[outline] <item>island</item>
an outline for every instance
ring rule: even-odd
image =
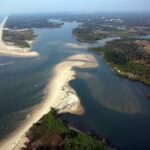
[[[59,21],[56,19],[51,19],[53,18],[49,15],[29,15],[25,14],[27,15],[11,15],[7,21],[5,27],[13,29],[25,29],[42,28],[61,28],[64,24],[63,22]]]
[[[89,16],[88,18],[84,17],[84,19],[80,20],[78,19],[76,20],[81,22],[81,23],[78,27],[73,30],[73,34],[79,41],[84,42],[95,42],[102,39],[112,37],[117,37],[126,38],[130,36],[145,36],[150,34],[150,21],[149,17],[138,17],[133,16],[129,17],[123,16],[103,16],[97,15],[99,16]]]
[[[35,15],[36,16],[24,15],[16,15],[14,16],[10,16],[5,18],[1,24],[0,29],[0,54],[6,56],[25,57],[36,57],[39,55],[36,51],[32,51],[31,49],[31,45],[34,40],[35,40],[36,36],[34,33],[34,28],[60,28],[65,23],[61,22],[50,21],[48,16],[44,17],[39,16]]]
[[[93,150],[99,149],[97,150],[115,150],[115,148],[112,148],[107,145],[106,140],[94,137],[92,134],[88,133],[84,133],[76,129],[69,126],[68,126],[66,122],[60,120],[58,116],[57,111],[53,107],[50,112],[44,116],[36,123],[31,127],[27,134],[28,141],[23,149],[25,150],[40,149],[40,150],[49,149],[58,150],[56,149],[67,150],[90,150],[94,149]]]
[[[21,48],[30,48],[31,46],[32,41],[34,41],[36,37],[34,34],[34,31],[31,29],[13,29],[13,30],[9,28],[5,28],[3,31],[3,41],[9,45],[12,45],[17,46]]]
[[[3,21],[0,26],[0,55],[8,56],[23,57],[37,57],[38,55],[38,53],[34,51],[30,51],[30,48],[26,48],[18,47],[18,46],[6,43],[3,39],[5,39],[4,35],[6,34],[3,34],[4,27],[8,19],[8,17],[6,17]]]
[[[72,68],[95,68],[99,66],[96,60],[91,53],[85,53],[83,54],[76,54],[63,60],[53,68],[52,73],[51,81],[48,82],[45,93],[46,93],[44,99],[39,104],[35,106],[16,130],[1,143],[1,149],[19,149],[30,150],[34,149],[39,150],[47,149],[76,150],[84,149],[89,150],[93,149],[104,150],[115,150],[117,149],[112,147],[106,142],[105,138],[100,138],[90,132],[86,133],[68,125],[68,123],[60,119],[59,114],[68,113],[79,115],[84,115],[84,109],[78,96],[74,89],[69,85],[69,81],[75,78],[76,73]],[[123,77],[126,77],[133,80],[138,80],[150,86],[150,39],[139,39],[132,36],[149,35],[149,27],[143,27],[139,25],[135,29],[129,20],[128,25],[124,24],[125,19],[119,18],[107,18],[103,17],[94,21],[85,17],[84,19],[75,18],[79,21],[83,23],[73,30],[73,32],[77,39],[84,42],[97,42],[97,40],[106,38],[107,37],[119,36],[121,39],[108,42],[106,46],[89,48],[90,51],[95,51],[101,54],[105,61],[113,68],[114,72]],[[34,32],[34,28],[60,28],[64,23],[55,22],[50,20],[49,17],[41,18],[37,16],[34,18],[33,16],[23,17],[17,16],[13,18],[5,19],[2,25],[1,31],[2,43],[10,47],[20,48],[19,52],[14,50],[10,51],[5,49],[5,55],[13,52],[12,56],[16,56],[16,55],[24,57],[25,50],[27,50],[27,56],[34,51],[30,51],[31,43],[36,37]],[[69,47],[74,46],[74,48],[80,48],[80,45],[72,45],[72,43],[67,43]],[[97,20],[101,20],[105,23],[97,24]],[[32,55],[32,57],[39,56],[38,55]],[[61,18],[64,19],[69,20],[69,18]]]
[[[75,18],[76,21],[80,22],[79,26],[71,31],[76,38],[78,40],[85,43],[97,43],[101,40],[107,38],[119,38],[108,42],[104,47],[100,47],[96,46],[88,49],[91,51],[95,51],[100,54],[104,59],[112,68],[115,73],[122,77],[124,77],[132,80],[139,81],[149,86],[150,84],[150,36],[149,38],[150,32],[150,20],[149,16],[133,16],[135,15],[127,16],[122,15],[118,16],[104,16],[98,15],[96,16],[92,15],[87,16],[82,16],[82,20],[81,18]],[[148,93],[148,97],[150,97],[149,95]]]

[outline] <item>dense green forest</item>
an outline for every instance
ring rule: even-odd
[[[93,48],[89,50],[94,50],[98,51],[103,52],[104,57],[107,62],[111,65],[118,74],[122,76],[127,77],[134,80],[138,80],[145,83],[146,84],[150,85],[150,53],[145,50],[143,46],[144,45],[139,45],[134,42],[137,40],[129,39],[123,39],[119,40],[116,40],[108,43],[105,47],[101,48]],[[145,42],[145,40],[141,40],[140,42]]]
[[[73,35],[75,35],[78,40],[82,42],[91,42],[99,40],[107,37],[108,36],[104,34],[99,32],[95,32],[96,29],[92,28],[94,27],[87,27],[85,28],[79,27],[73,30]]]
[[[67,126],[67,124],[57,118],[57,113],[53,108],[48,114],[43,117],[40,121],[33,125],[33,126],[28,133],[27,136],[31,142],[27,143],[25,150],[34,150],[32,149],[39,150],[51,149],[56,150],[60,149],[63,150],[108,150],[110,149],[106,144],[105,142],[101,142],[101,141],[94,138],[88,134],[83,133],[72,130]]]
[[[4,30],[3,33],[3,40],[6,42],[14,43],[13,44],[22,48],[27,48],[25,47],[29,48],[30,46],[30,44],[26,41],[32,41],[36,36],[35,37],[34,33],[32,29],[28,29],[20,31],[15,30],[17,31],[13,30]]]

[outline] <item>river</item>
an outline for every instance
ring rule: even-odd
[[[116,76],[111,69],[103,60],[99,55],[92,53],[98,62],[99,66],[96,68],[80,69],[75,67],[76,73],[77,71],[76,79],[71,81],[70,84],[76,91],[81,100],[81,102],[85,110],[85,114],[81,116],[77,116],[68,114],[63,114],[62,119],[68,120],[71,124],[85,130],[90,130],[99,135],[107,138],[112,144],[117,146],[122,150],[150,150],[150,144],[149,140],[150,130],[150,101],[146,96],[150,89],[149,87],[140,83]],[[75,38],[72,34],[72,29],[78,26],[78,23],[74,22],[70,23],[66,22],[62,28],[50,29],[34,29],[36,35],[38,36],[32,45],[32,49],[36,51],[41,55],[37,58],[14,58],[1,56],[0,59],[0,132],[0,138],[4,138],[17,127],[25,119],[32,108],[34,106],[40,102],[45,94],[45,88],[48,81],[51,77],[53,67],[64,59],[72,55],[80,53],[91,53],[87,51],[87,47],[100,45],[102,46],[107,42],[114,39],[107,39],[99,41],[99,43],[89,44],[81,43],[75,39]]]

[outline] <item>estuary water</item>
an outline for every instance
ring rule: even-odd
[[[71,124],[87,131],[92,131],[98,135],[105,137],[114,145],[119,147],[122,150],[150,150],[150,142],[149,138],[150,134],[150,101],[146,96],[149,91],[150,93],[150,88],[147,86],[138,82],[128,80],[124,78],[121,78],[114,74],[110,67],[107,65],[99,55],[92,53],[97,61],[99,65],[97,68],[93,68],[83,69],[75,68],[76,73],[77,71],[76,79],[71,81],[70,84],[76,91],[81,100],[81,102],[85,110],[85,114],[81,116],[77,116],[69,114],[61,115],[62,119],[68,120]],[[32,45],[32,49],[36,51],[41,55],[37,58],[16,58],[0,56],[0,130],[0,138],[3,138],[11,132],[27,117],[33,106],[34,106],[40,102],[45,94],[45,88],[51,76],[53,67],[64,59],[72,55],[80,53],[89,53],[86,48],[94,46],[103,46],[108,41],[115,39],[115,38],[101,40],[97,43],[89,44],[78,42],[72,34],[72,29],[78,26],[77,22],[68,23],[66,21],[62,28],[50,29],[34,29],[36,35],[38,36]]]

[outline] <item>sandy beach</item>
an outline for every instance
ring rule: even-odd
[[[66,46],[70,48],[78,49],[81,48],[88,48],[89,46],[89,44],[84,43],[80,44],[70,43],[65,43],[65,47]]]
[[[26,119],[20,126],[19,128],[18,128],[5,139],[4,140],[0,142],[0,150],[19,150],[24,144],[27,140],[25,136],[25,134],[35,122],[36,122],[45,114],[49,112],[51,107],[58,108],[60,113],[67,112],[75,114],[81,115],[85,112],[76,93],[69,85],[68,82],[73,79],[75,78],[75,71],[72,70],[73,67],[81,67],[85,68],[92,67],[97,67],[98,64],[93,56],[88,54],[77,54],[66,59],[59,64],[54,67],[53,71],[53,75],[49,82],[47,87],[46,90],[46,94],[44,100],[42,100],[40,104],[36,105],[32,110]]]
[[[22,48],[15,46],[8,45],[2,40],[3,34],[3,30],[6,22],[8,18],[7,16],[0,25],[0,55],[4,56],[8,56],[21,57],[37,57],[38,55],[38,53],[34,51],[30,51],[30,49],[28,48]]]

